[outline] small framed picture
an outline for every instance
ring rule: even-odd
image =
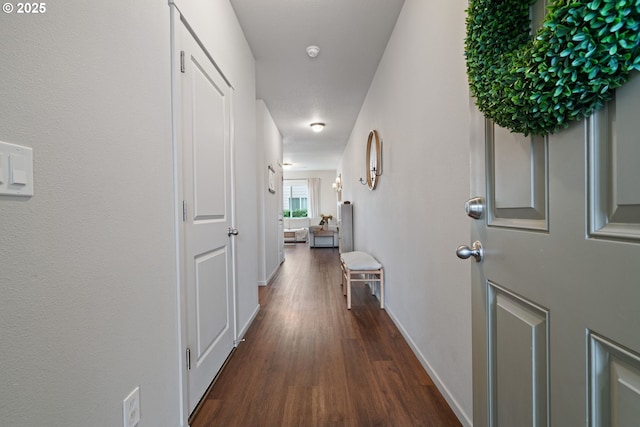
[[[275,195],[275,171],[271,165],[269,165],[268,168],[268,189],[270,193],[274,193]]]

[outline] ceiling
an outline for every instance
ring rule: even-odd
[[[328,170],[337,168],[352,129],[402,6],[405,0],[230,0],[256,60],[257,98],[264,100],[283,138],[283,162],[292,164],[287,170]],[[311,45],[317,45],[321,50],[316,58],[309,58],[305,49]],[[323,122],[327,125],[321,133],[314,133],[309,125],[313,122]]]

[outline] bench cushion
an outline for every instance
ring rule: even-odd
[[[351,270],[379,270],[382,266],[378,261],[369,254],[365,252],[357,251],[351,252],[343,252],[341,255],[341,260],[346,267]]]

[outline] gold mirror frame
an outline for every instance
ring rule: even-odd
[[[371,130],[369,133],[366,148],[366,179],[367,185],[370,190],[374,190],[377,186],[379,178],[382,174],[381,159],[381,145],[379,136],[377,130]],[[372,155],[372,150],[375,150],[373,156]],[[373,147],[372,144],[376,144]]]

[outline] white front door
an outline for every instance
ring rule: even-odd
[[[640,75],[634,75],[631,81],[617,91],[614,101],[591,118],[547,138],[526,138],[495,126],[476,111],[473,115],[472,160],[472,195],[483,197],[486,205],[482,218],[472,221],[472,241],[481,241],[484,258],[478,262],[471,256],[472,267],[474,427],[558,426],[620,427],[640,426],[640,136],[640,124],[637,119],[640,108]]]
[[[183,205],[182,249],[183,291],[186,302],[188,385],[188,408],[190,413],[200,400],[233,348],[234,340],[234,309],[233,254],[229,230],[232,225],[231,211],[230,136],[230,105],[231,89],[224,79],[187,29],[181,24],[179,44],[181,52],[181,72],[178,77],[180,86],[181,112],[179,131],[179,148],[182,168],[180,176]]]

